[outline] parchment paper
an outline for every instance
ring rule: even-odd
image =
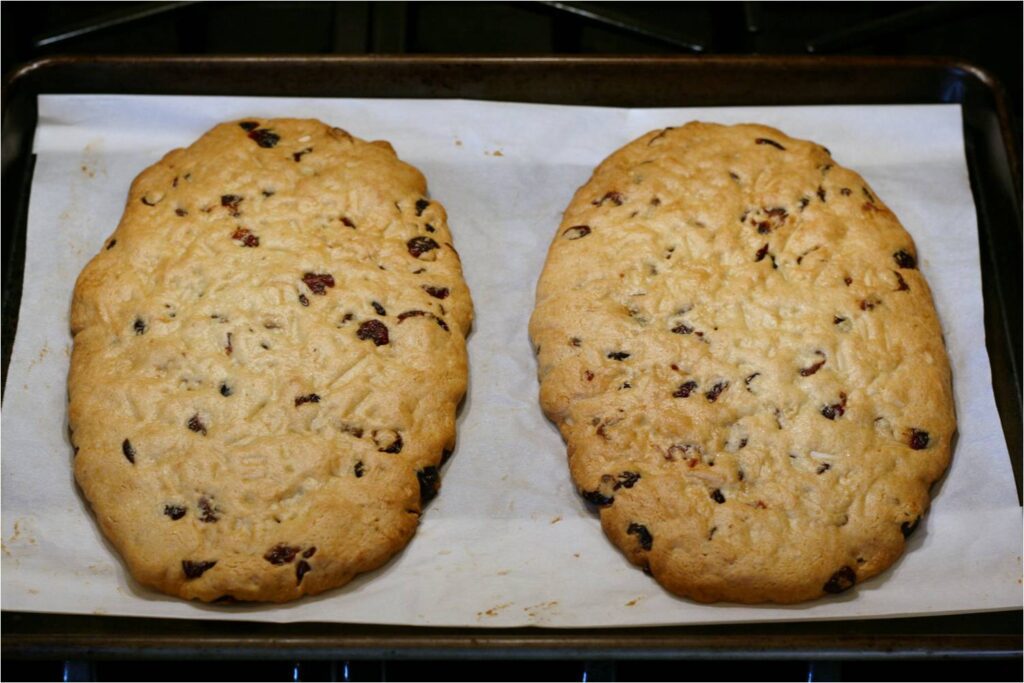
[[[2,412],[3,608],[12,610],[222,619],[490,626],[536,625],[560,627],[857,618],[991,610],[1021,606],[1021,514],[994,401],[984,335],[976,221],[965,161],[959,108],[955,105],[633,110],[458,101],[89,96],[40,96],[23,299]],[[536,368],[526,333],[536,280],[561,214],[575,190],[606,155],[648,130],[696,119],[723,122],[761,122],[830,147],[836,160],[862,173],[915,237],[922,269],[932,286],[953,364],[959,439],[951,468],[904,557],[888,572],[841,596],[795,607],[706,606],[673,597],[624,559],[602,535],[597,517],[587,510],[570,483],[562,440],[538,409]],[[387,566],[334,592],[282,606],[200,606],[156,594],[135,584],[101,534],[73,481],[65,415],[69,302],[76,275],[116,226],[131,179],[171,148],[187,145],[216,123],[233,117],[314,116],[366,139],[388,139],[401,156],[425,172],[434,198],[444,203],[476,305],[477,321],[469,341],[471,384],[459,421],[459,447],[444,472],[442,493],[430,506],[412,543]]]

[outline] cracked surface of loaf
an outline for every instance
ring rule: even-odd
[[[609,156],[575,195],[552,244],[539,284],[530,333],[538,353],[541,407],[565,437],[572,478],[584,497],[599,508],[604,531],[631,561],[646,568],[671,592],[700,601],[795,602],[844,591],[886,569],[898,558],[929,503],[929,489],[948,466],[955,427],[950,371],[937,316],[910,236],[861,176],[835,163],[826,148],[763,126],[692,123],[647,134]]]
[[[187,148],[172,151],[133,181],[120,225],[78,278],[70,317],[74,342],[69,379],[69,425],[75,450],[75,475],[103,530],[139,582],[182,598],[282,601],[330,589],[383,564],[412,538],[424,504],[438,490],[441,459],[454,447],[456,410],[467,385],[466,339],[473,309],[441,204],[427,199],[424,176],[398,159],[388,142],[366,142],[315,120],[253,119],[220,124]]]

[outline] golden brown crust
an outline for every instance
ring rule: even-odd
[[[633,563],[646,566],[669,591],[701,601],[796,602],[845,589],[886,569],[903,551],[905,538],[929,504],[929,487],[947,468],[955,426],[949,365],[928,286],[917,267],[913,241],[861,176],[834,163],[826,149],[763,126],[691,123],[679,128],[651,132],[610,155],[576,194],[552,243],[540,281],[530,332],[538,353],[542,407],[566,438],[572,476],[585,497],[601,506],[602,528]]]
[[[454,447],[456,406],[466,390],[466,340],[473,309],[441,205],[425,199],[426,183],[419,171],[399,161],[387,142],[368,143],[315,120],[252,120],[220,124],[186,149],[174,150],[134,180],[119,227],[77,279],[71,316],[74,343],[69,380],[69,420],[76,449],[75,474],[103,529],[141,583],[184,598],[282,601],[330,589],[384,563],[412,538],[421,510],[421,494],[432,495],[443,450]]]

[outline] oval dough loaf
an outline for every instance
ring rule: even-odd
[[[859,175],[835,164],[827,149],[760,125],[691,124],[649,133],[609,156],[575,195],[554,240],[540,281],[530,330],[538,355],[542,407],[566,439],[572,477],[586,499],[599,507],[604,531],[632,562],[645,567],[670,591],[700,601],[795,602],[844,591],[894,563],[929,503],[929,487],[947,468],[955,426],[949,364],[929,289],[918,268],[914,243],[893,214]]]
[[[69,422],[76,453],[75,474],[104,531],[139,582],[183,598],[282,601],[330,589],[383,564],[412,538],[424,503],[437,491],[442,454],[454,447],[456,409],[467,384],[466,340],[473,309],[442,206],[425,198],[426,181],[416,169],[398,160],[388,142],[366,142],[315,120],[252,119],[218,125],[188,148],[174,150],[134,180],[118,229],[77,279],[71,321],[74,343],[69,380]]]

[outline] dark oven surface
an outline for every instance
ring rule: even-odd
[[[958,102],[963,108],[967,159],[978,213],[987,342],[996,397],[1019,491],[1021,476],[1021,274],[1020,172],[1012,140],[1012,120],[1001,89],[985,72],[965,64],[937,59],[668,57],[647,58],[295,57],[267,58],[80,58],[45,59],[18,70],[5,82],[3,102],[3,374],[6,379],[22,287],[26,212],[32,173],[31,141],[36,122],[35,95],[42,93],[86,93],[451,98],[621,106],[707,106]],[[557,666],[517,677],[580,677],[595,680],[663,677],[641,662],[648,659],[733,660],[738,669],[723,669],[716,678],[773,677],[755,663],[767,660],[798,663],[782,677],[816,676],[801,660],[817,661],[819,679],[837,675],[828,662],[937,658],[991,660],[1021,655],[1020,611],[942,617],[834,622],[589,630],[500,629],[488,630],[306,624],[272,624],[3,613],[3,655],[20,659],[71,660],[70,678],[132,676],[94,658],[149,660],[276,660],[261,670],[269,677],[354,679],[434,678],[426,659],[558,660]],[[486,678],[516,677],[518,669],[494,665]],[[180,676],[218,676],[209,669]],[[701,679],[712,675],[700,667],[692,672]],[[901,676],[891,667],[880,676]],[[985,678],[984,664],[972,676]],[[866,667],[862,677],[879,675]]]

